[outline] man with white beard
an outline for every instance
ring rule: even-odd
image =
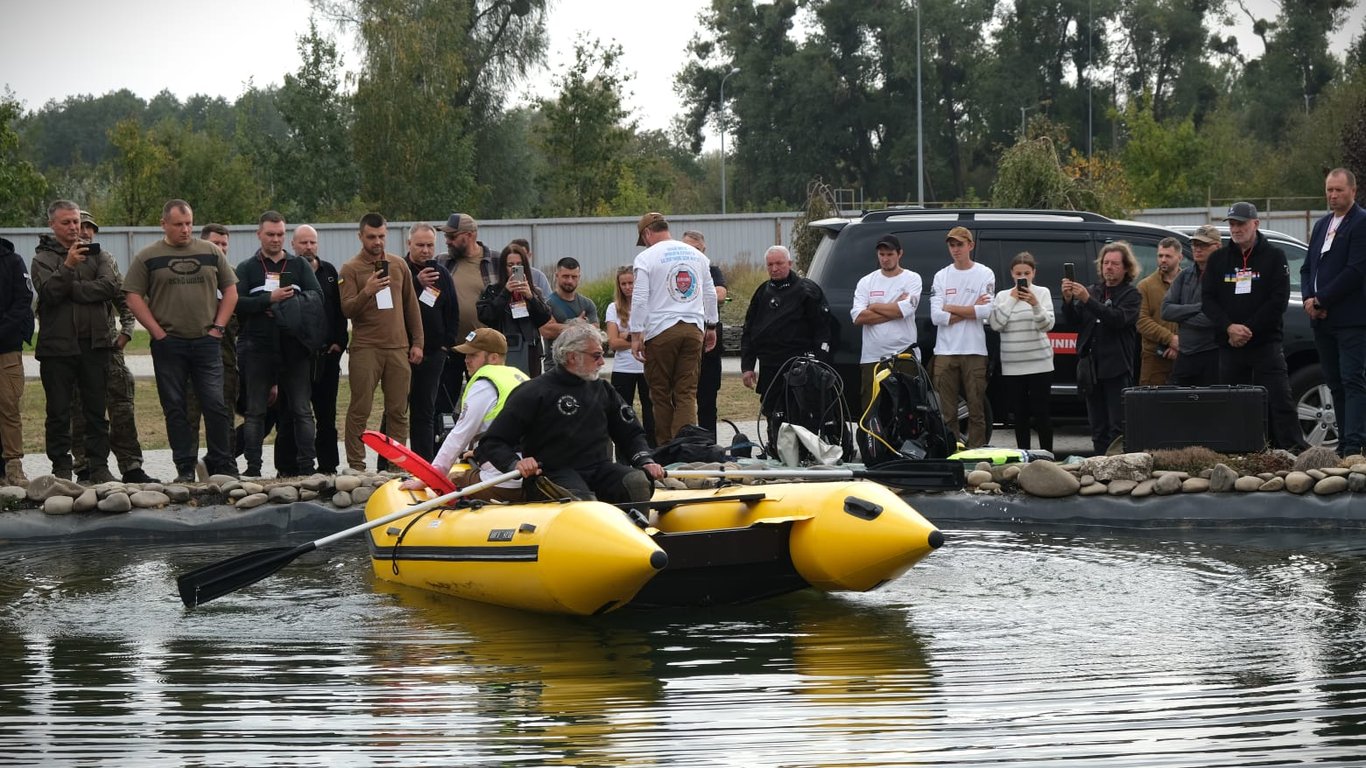
[[[602,331],[587,322],[573,321],[557,338],[552,348],[556,368],[514,389],[477,448],[476,462],[488,461],[502,473],[517,469],[525,479],[541,475],[583,498],[595,498],[610,503],[642,502],[653,496],[653,480],[663,479],[664,469],[654,460],[633,409],[599,373],[604,361]],[[535,481],[523,483],[528,501],[548,498]],[[613,444],[630,465],[612,462]]]

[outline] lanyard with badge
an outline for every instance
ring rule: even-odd
[[[1252,291],[1252,282],[1255,276],[1255,272],[1250,269],[1248,265],[1251,251],[1242,251],[1242,259],[1243,263],[1242,267],[1236,270],[1234,275],[1235,291],[1235,295],[1249,295]]]

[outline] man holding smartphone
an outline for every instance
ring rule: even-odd
[[[348,372],[351,398],[347,413],[344,436],[347,463],[352,468],[362,472],[366,467],[366,452],[361,437],[371,413],[376,386],[382,387],[384,398],[384,418],[388,435],[400,442],[406,442],[409,434],[408,401],[412,372],[410,368],[423,360],[425,342],[417,294],[411,274],[400,258],[386,252],[387,222],[381,214],[371,212],[361,218],[359,232],[362,250],[340,269],[340,299],[343,314],[351,320],[352,330]]]
[[[113,343],[109,330],[109,314],[121,287],[110,258],[96,243],[88,243],[81,238],[79,205],[69,200],[56,200],[47,208],[52,235],[41,235],[30,273],[37,300],[38,335],[35,349],[46,399],[46,447],[54,476],[70,479],[73,471],[71,411],[78,390],[85,428],[84,441],[86,471],[78,480],[95,485],[115,479],[108,468],[109,423],[106,417],[107,377]]]
[[[421,362],[413,364],[409,398],[411,447],[418,456],[430,461],[436,455],[436,403],[448,350],[456,346],[460,321],[456,289],[450,275],[435,259],[436,228],[429,224],[419,222],[411,229],[405,261],[417,292],[424,344]]]
[[[283,249],[286,225],[281,213],[269,210],[259,216],[257,235],[261,248],[237,266],[239,298],[235,311],[240,323],[239,352],[246,406],[242,448],[247,461],[246,476],[260,477],[262,473],[262,458],[266,416],[272,386],[277,388],[281,405],[289,410],[289,418],[281,420],[292,427],[296,456],[275,456],[277,472],[283,465],[296,474],[312,474],[316,457],[315,426],[311,406],[313,352],[294,335],[281,327],[274,312],[283,303],[301,301],[300,294],[311,294],[321,307],[321,290],[310,264]]]

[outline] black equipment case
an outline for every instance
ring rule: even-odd
[[[1197,445],[1228,454],[1261,452],[1267,445],[1267,396],[1264,387],[1245,385],[1222,385],[1206,387],[1150,386],[1125,389],[1122,396],[1125,422],[1124,443],[1126,451],[1178,448]]]

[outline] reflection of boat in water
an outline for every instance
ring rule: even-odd
[[[379,578],[465,598],[542,612],[596,615],[628,604],[643,607],[742,603],[811,587],[829,591],[866,591],[897,577],[942,543],[942,534],[889,489],[876,483],[857,480],[659,492],[646,506],[656,520],[653,528],[643,529],[615,507],[595,500],[444,508],[414,515],[369,533],[372,564]],[[403,491],[393,480],[375,491],[366,506],[366,517],[373,520],[433,496],[433,491]]]

